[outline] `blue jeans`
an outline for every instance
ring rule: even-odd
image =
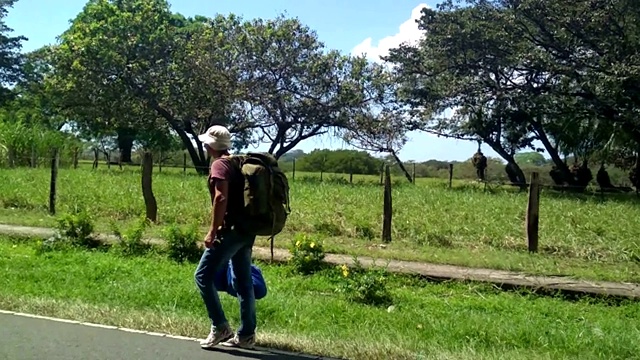
[[[237,296],[239,303],[241,324],[237,334],[241,336],[254,335],[256,326],[256,303],[251,273],[252,251],[256,236],[242,235],[233,230],[221,230],[218,235],[221,242],[213,249],[205,249],[195,273],[195,281],[203,300],[212,324],[216,328],[227,326],[228,322],[221,305],[219,296],[214,284],[215,275],[231,260],[236,277],[234,285],[237,291]]]

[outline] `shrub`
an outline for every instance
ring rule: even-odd
[[[387,272],[383,269],[364,269],[357,261],[356,264],[351,270],[346,264],[339,267],[341,281],[336,291],[344,295],[347,300],[357,303],[375,306],[390,306],[393,302],[392,296],[387,287]]]
[[[50,244],[54,241],[68,241],[71,246],[87,248],[95,248],[99,246],[100,242],[92,237],[94,229],[93,219],[84,211],[78,211],[72,214],[65,214],[57,219],[57,226],[58,234],[52,238],[47,240]]]
[[[66,238],[62,237],[59,233],[57,233],[45,240],[39,241],[36,246],[36,254],[40,255],[46,253],[56,251],[63,251],[68,250],[72,248],[71,242]]]
[[[202,253],[197,244],[200,239],[197,226],[193,225],[183,229],[175,225],[171,225],[164,230],[164,238],[166,242],[165,249],[169,259],[173,260],[179,263],[187,261],[190,262],[197,262],[200,258]]]
[[[120,231],[117,225],[113,221],[111,224],[112,230],[118,241],[114,246],[114,248],[121,256],[141,256],[147,254],[151,249],[151,244],[143,241],[144,232],[151,222],[145,217],[141,217],[135,224],[124,231]]]
[[[297,234],[293,240],[289,250],[292,256],[290,262],[296,271],[303,274],[311,274],[322,269],[324,265],[323,261],[325,256],[324,248],[322,243],[313,237],[305,234]]]

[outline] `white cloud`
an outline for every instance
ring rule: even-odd
[[[388,55],[390,49],[395,48],[404,43],[408,43],[411,44],[417,42],[421,37],[423,33],[418,27],[416,20],[421,17],[421,10],[424,8],[432,8],[425,3],[421,3],[412,10],[410,18],[400,25],[398,31],[395,35],[388,36],[379,40],[377,45],[373,45],[373,39],[370,37],[366,39],[352,49],[351,53],[354,55],[359,55],[366,54],[367,58],[373,61],[381,61],[379,57]]]

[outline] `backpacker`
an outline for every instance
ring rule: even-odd
[[[273,261],[273,238],[283,230],[290,211],[289,202],[289,187],[287,178],[283,171],[278,167],[278,163],[273,155],[266,153],[256,153],[250,152],[245,155],[235,155],[230,157],[240,170],[244,178],[244,211],[236,220],[235,224],[242,232],[258,236],[271,236],[271,255]]]

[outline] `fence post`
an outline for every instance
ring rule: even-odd
[[[73,157],[73,168],[76,169],[77,169],[78,165],[78,155],[79,151],[78,147],[76,147],[74,148]]]
[[[58,169],[58,149],[54,148],[52,151],[51,162],[50,188],[49,199],[49,213],[54,216],[56,212],[56,188]]]
[[[152,180],[153,160],[152,153],[146,150],[143,155],[142,166],[142,172],[141,181],[143,196],[145,204],[146,210],[146,218],[155,223],[157,219],[157,204],[152,188]]]
[[[384,175],[384,190],[383,213],[383,220],[382,241],[385,243],[390,243],[392,239],[391,238],[392,214],[392,199],[391,184],[390,169],[389,165],[385,165]]]
[[[416,182],[416,164],[414,161],[413,165],[412,174],[413,184],[417,183]]]
[[[94,155],[94,160],[92,166],[92,170],[98,168],[99,160],[99,150],[96,148],[93,149]]]
[[[453,169],[454,165],[451,163],[449,165],[449,188],[452,188]]]
[[[30,164],[32,168],[36,168],[37,166],[37,156],[36,152],[35,145],[32,145],[31,150],[31,159]]]
[[[525,221],[528,249],[531,252],[538,252],[539,208],[539,199],[540,191],[539,174],[536,172],[532,172],[530,177],[529,194]]]
[[[10,168],[14,168],[15,166],[16,155],[13,146],[8,146],[7,152],[8,158],[8,164]]]
[[[186,173],[187,156],[186,153],[183,153],[183,173],[187,174]]]
[[[349,183],[352,184],[353,182],[353,168],[351,164],[349,166]]]
[[[106,153],[105,152],[105,156],[107,164],[107,168],[110,169],[111,163],[111,155],[110,151]]]
[[[293,161],[292,174],[292,181],[295,180],[296,166],[296,160],[294,157]]]
[[[162,151],[159,151],[158,166],[159,164],[159,173],[163,172],[162,171]]]

